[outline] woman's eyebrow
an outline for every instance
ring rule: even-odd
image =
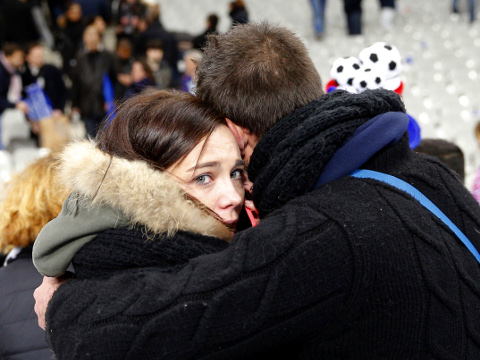
[[[198,164],[197,164],[186,171],[193,171],[197,169],[209,167],[219,167],[220,165],[220,163],[216,161],[212,161],[214,162],[209,162]]]
[[[240,159],[236,161],[234,167],[238,167],[240,166],[245,167],[245,161]]]

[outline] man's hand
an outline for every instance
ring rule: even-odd
[[[20,101],[16,103],[16,109],[20,110],[25,114],[27,114],[29,110],[27,103],[23,101]]]
[[[34,121],[30,121],[30,123],[31,131],[35,134],[39,134],[41,130],[39,122]]]
[[[48,304],[52,297],[54,293],[62,283],[64,283],[67,279],[63,277],[48,277],[44,276],[42,284],[36,288],[33,295],[35,300],[35,306],[34,308],[38,318],[38,325],[45,331],[46,325],[45,316]]]

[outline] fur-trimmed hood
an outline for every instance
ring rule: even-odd
[[[140,161],[131,161],[111,156],[98,149],[93,141],[82,141],[69,144],[61,154],[61,162],[60,175],[62,181],[75,192],[91,200],[92,204],[106,205],[122,212],[135,224],[142,224],[155,233],[167,233],[171,235],[180,230],[218,237],[227,240],[231,239],[231,232],[226,226],[193,203],[184,196],[184,192],[170,176],[163,172],[154,169],[144,162]]]
[[[39,272],[47,276],[58,276],[64,273],[76,253],[86,244],[102,232],[127,226],[143,226],[154,234],[166,234],[172,236],[179,231],[183,231],[230,240],[231,232],[226,226],[191,201],[186,198],[184,192],[168,174],[154,169],[142,161],[130,161],[109,155],[98,149],[93,141],[82,141],[69,144],[60,156],[60,177],[62,182],[73,190],[65,202],[59,216],[44,227],[35,241],[33,251],[33,261]]]

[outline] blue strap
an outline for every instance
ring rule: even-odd
[[[444,224],[448,226],[463,243],[474,256],[480,264],[480,255],[477,250],[470,241],[464,234],[442,211],[417,189],[404,181],[393,176],[379,172],[368,170],[355,170],[351,175],[352,177],[361,178],[368,178],[380,181],[406,192],[418,201],[427,209],[440,219]]]

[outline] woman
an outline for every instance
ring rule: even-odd
[[[229,3],[229,16],[231,17],[232,21],[232,26],[248,23],[249,19],[248,12],[246,8],[246,6],[243,0],[235,0]]]
[[[0,253],[8,254],[4,266],[0,270],[0,359],[51,359],[52,355],[45,340],[45,336],[37,324],[37,318],[33,310],[34,302],[32,295],[33,290],[40,285],[42,280],[32,263],[32,246],[38,234],[44,225],[57,216],[68,193],[58,182],[56,168],[58,162],[52,154],[38,160],[12,179],[8,185],[6,195],[0,207]]]
[[[43,228],[34,246],[33,256],[36,267],[43,275],[56,276],[64,274],[72,259],[77,279],[65,282],[59,290],[77,292],[79,281],[108,281],[128,271],[129,277],[133,271],[140,279],[154,267],[168,273],[181,270],[192,258],[226,249],[232,236],[244,201],[243,178],[244,164],[236,140],[225,124],[225,119],[188,93],[176,93],[157,90],[144,92],[125,101],[117,110],[115,118],[108,127],[100,132],[94,141],[85,141],[69,144],[60,157],[60,172],[62,180],[74,189],[65,202],[61,214]],[[50,344],[57,359],[83,358],[87,350],[61,347],[52,337]],[[61,333],[68,337],[83,337],[75,332],[75,325],[87,315],[71,311],[71,327],[62,325]],[[125,344],[116,356],[128,352],[129,344]],[[125,329],[119,325],[115,333],[121,334]],[[74,306],[82,306],[82,295]],[[95,354],[87,351],[92,358],[100,358]],[[62,292],[57,290],[56,297],[62,297]],[[122,298],[117,304],[122,308]]]
[[[117,110],[115,118],[107,128],[101,131],[94,142],[86,141],[70,144],[61,155],[60,172],[64,182],[74,190],[65,203],[60,216],[45,227],[40,234],[34,248],[34,263],[41,273],[48,276],[62,276],[72,259],[78,278],[104,277],[127,268],[142,268],[155,265],[169,269],[184,265],[191,257],[223,249],[232,236],[244,201],[243,178],[244,164],[236,140],[225,124],[225,119],[190,94],[151,90],[144,92],[125,101]]]
[[[131,85],[127,89],[125,95],[127,98],[139,93],[144,90],[148,87],[155,87],[156,85],[154,76],[152,71],[150,67],[146,61],[142,59],[139,59],[133,62],[130,76],[132,81]]]

